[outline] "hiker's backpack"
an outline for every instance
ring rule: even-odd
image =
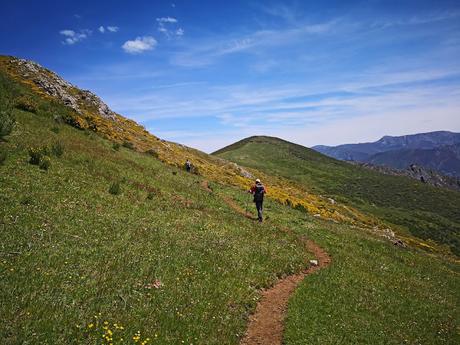
[[[264,196],[265,190],[264,186],[261,184],[256,184],[255,188],[254,197],[254,202],[261,201],[262,201]]]

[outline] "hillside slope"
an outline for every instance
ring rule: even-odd
[[[389,176],[357,166],[335,160],[305,147],[288,142],[280,139],[268,137],[250,137],[220,150],[214,154],[243,165],[255,168],[270,174],[277,174],[300,183],[313,192],[330,198],[381,218],[395,225],[402,233],[408,232],[422,239],[429,239],[449,246],[456,255],[460,255],[460,214],[457,209],[460,204],[460,193],[448,190],[439,190],[431,186],[425,185],[401,176]]]
[[[378,220],[372,218],[353,209],[339,205],[331,205],[325,198],[315,195],[289,180],[274,176],[267,176],[259,171],[243,169],[235,164],[182,145],[161,140],[150,133],[137,123],[111,111],[97,96],[88,91],[81,90],[67,82],[51,71],[42,67],[34,62],[7,56],[0,56],[0,75],[9,87],[4,90],[5,97],[12,99],[11,103],[12,107],[36,113],[70,125],[76,128],[94,133],[111,141],[158,158],[162,161],[178,168],[182,168],[187,158],[194,164],[194,172],[213,181],[229,184],[245,189],[251,184],[254,176],[262,177],[271,183],[271,197],[283,203],[301,207],[313,214],[319,214],[328,219],[371,227],[378,225]]]

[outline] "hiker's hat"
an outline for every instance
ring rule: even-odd
[[[260,179],[257,178],[255,181],[256,183],[260,183],[261,182]]]

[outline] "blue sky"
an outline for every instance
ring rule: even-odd
[[[399,135],[436,130],[460,131],[460,1],[454,1],[203,1],[61,1],[12,1],[3,3],[0,27],[0,53],[31,59],[53,70],[77,86],[95,92],[114,110],[141,123],[153,134],[209,152],[250,135],[273,135],[308,146],[319,144],[329,145],[377,140],[384,135]]]

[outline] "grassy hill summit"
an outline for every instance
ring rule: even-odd
[[[460,215],[458,211],[460,203],[460,193],[456,191],[440,190],[403,176],[391,176],[333,159],[308,148],[276,138],[260,136],[247,138],[224,148],[214,154],[242,165],[260,170],[268,174],[278,175],[297,182],[313,193],[322,195],[333,200],[353,207],[364,213],[373,215],[388,222],[400,235],[411,234],[416,237],[445,245],[456,255],[460,255]]]
[[[157,138],[135,122],[113,112],[94,94],[79,89],[35,63],[3,55],[0,59],[0,294],[0,341],[4,344],[239,344],[244,338],[250,318],[262,297],[262,290],[308,269],[310,260],[319,258],[305,243],[316,243],[330,260],[329,265],[306,276],[296,289],[283,313],[280,339],[286,344],[458,344],[458,307],[459,265],[444,246],[415,238],[406,223],[415,220],[421,229],[435,230],[446,237],[433,239],[440,243],[455,238],[442,226],[459,226],[453,210],[459,194],[440,194],[411,180],[395,178],[389,188],[384,175],[362,171],[299,146],[273,138],[255,137],[219,154],[237,163]],[[256,176],[267,184],[270,194],[265,202],[266,222],[259,224],[246,215],[253,208],[248,194],[244,192]],[[408,246],[395,246],[389,229],[393,225],[402,233]],[[188,157],[194,165],[193,173],[184,172],[183,164]],[[422,206],[411,211],[404,204],[413,199]],[[368,188],[381,194],[367,199]],[[345,184],[348,173],[353,183]],[[426,205],[421,199],[432,198]]]

